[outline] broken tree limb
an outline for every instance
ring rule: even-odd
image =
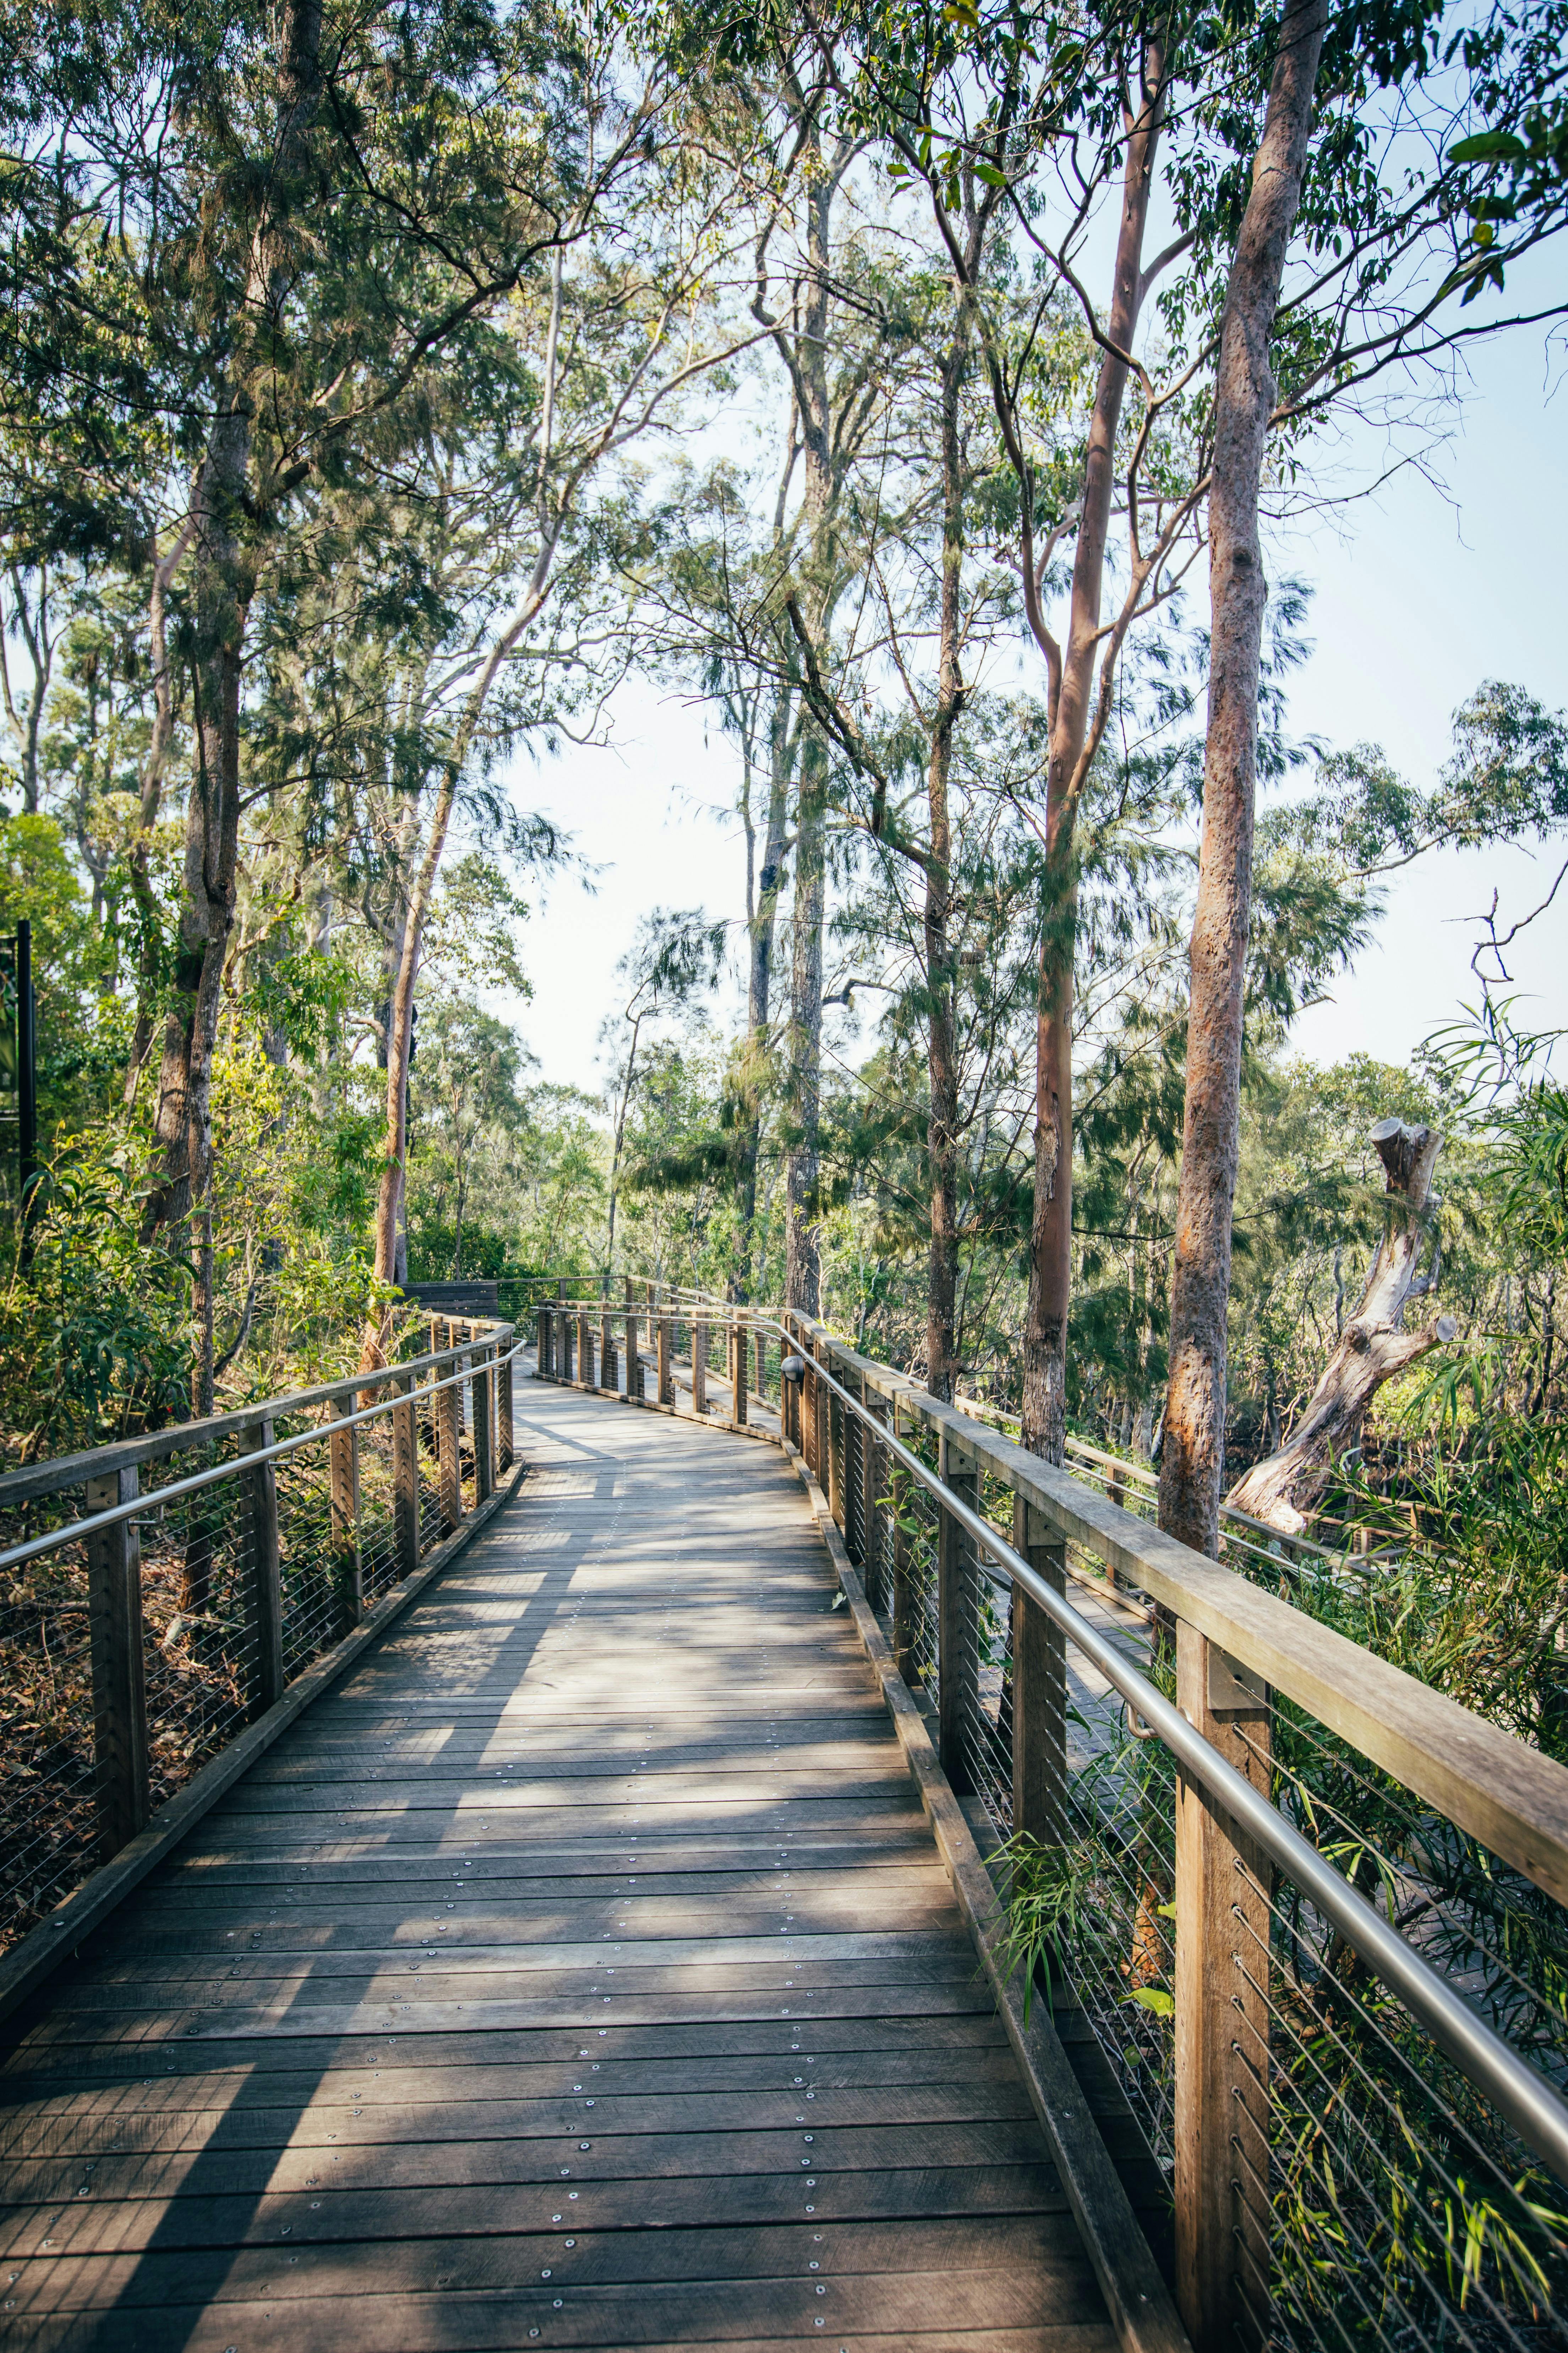
[[[1292,1535],[1303,1533],[1336,1461],[1359,1442],[1367,1409],[1379,1388],[1453,1335],[1456,1324],[1447,1316],[1410,1333],[1402,1328],[1405,1307],[1435,1287],[1439,1263],[1429,1185],[1442,1138],[1436,1130],[1389,1119],[1378,1123],[1370,1137],[1386,1170],[1390,1219],[1356,1309],[1345,1325],[1298,1427],[1285,1446],[1245,1474],[1227,1497],[1229,1505]],[[1429,1235],[1433,1244],[1432,1266],[1422,1275],[1419,1263]]]

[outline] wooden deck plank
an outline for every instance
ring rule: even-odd
[[[533,1467],[519,1498],[335,1690],[302,1717],[18,2022],[1,2061],[9,2347],[121,2348],[435,2347],[776,2345],[818,2342],[1110,2353],[1105,2311],[921,1815],[794,1477],[767,1448],[531,1386],[518,1434]]]

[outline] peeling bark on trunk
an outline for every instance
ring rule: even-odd
[[[1245,960],[1250,913],[1261,634],[1267,590],[1258,531],[1258,489],[1275,390],[1268,357],[1288,244],[1299,206],[1318,66],[1327,22],[1327,0],[1290,0],[1281,26],[1265,120],[1221,322],[1210,502],[1212,634],[1202,846],[1193,941],[1183,1158],[1172,1281],[1169,1383],[1161,1466],[1160,1526],[1201,1552],[1216,1552],[1226,1397],[1226,1326],[1238,1138]]]
[[[1411,1129],[1391,1118],[1372,1130],[1372,1139],[1386,1169],[1390,1219],[1358,1306],[1345,1325],[1295,1432],[1284,1447],[1247,1472],[1227,1498],[1231,1505],[1289,1535],[1301,1534],[1338,1459],[1359,1441],[1368,1405],[1381,1386],[1454,1335],[1453,1319],[1443,1317],[1415,1332],[1403,1330],[1405,1308],[1434,1288],[1438,1270],[1435,1242],[1432,1269],[1424,1276],[1417,1270],[1431,1225],[1428,1187],[1442,1136],[1426,1126]]]

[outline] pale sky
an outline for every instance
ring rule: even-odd
[[[1450,713],[1487,677],[1521,684],[1554,709],[1568,702],[1568,607],[1558,556],[1568,541],[1568,390],[1552,396],[1553,371],[1538,332],[1478,347],[1473,392],[1438,467],[1442,488],[1413,470],[1277,551],[1272,569],[1296,571],[1317,588],[1308,628],[1316,649],[1291,686],[1292,723],[1334,745],[1377,741],[1409,781],[1428,787],[1448,750]],[[703,905],[713,918],[744,914],[744,849],[731,805],[739,765],[732,747],[706,713],[651,687],[634,685],[618,700],[613,749],[575,751],[516,776],[517,797],[558,818],[598,872],[591,895],[575,880],[553,882],[522,939],[534,999],[513,1012],[545,1078],[597,1089],[599,1024],[617,1004],[613,967],[647,907]],[[1568,838],[1540,851],[1437,851],[1396,877],[1380,934],[1327,1002],[1300,1018],[1294,1044],[1315,1061],[1331,1061],[1356,1049],[1397,1063],[1477,993],[1469,964],[1480,913],[1500,892],[1500,919],[1510,922],[1543,899],[1568,849]],[[1568,883],[1558,903],[1519,942],[1511,966],[1530,1028],[1568,1022]],[[1378,453],[1366,435],[1349,456],[1372,470]]]

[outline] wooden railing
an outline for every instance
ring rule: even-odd
[[[20,1997],[155,1858],[163,1831],[184,1827],[347,1655],[402,1602],[475,1515],[485,1512],[513,1467],[514,1326],[436,1321],[429,1351],[390,1366],[0,1476],[0,2010]]]
[[[704,1366],[718,1333],[732,1381],[731,1423],[763,1392],[777,1400],[781,1434],[818,1483],[905,1681],[928,1715],[947,1779],[988,1840],[1023,1950],[1030,1921],[1064,2034],[1090,2030],[1173,2201],[1177,2300],[1194,2346],[1541,2345],[1568,2320],[1568,1770],[1372,1653],[1268,1586],[1279,1557],[1259,1545],[1258,1579],[1187,1551],[1084,1479],[1057,1469],[805,1319],[641,1286],[609,1323],[602,1303],[552,1302],[540,1318],[540,1373],[702,1414]]]

